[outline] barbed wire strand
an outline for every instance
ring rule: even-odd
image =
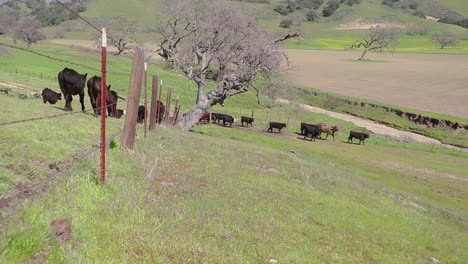
[[[94,68],[81,64],[65,60],[52,57],[52,56],[47,55],[34,51],[19,47],[16,46],[3,43],[0,43],[1,46],[5,46],[11,48],[27,52],[43,57],[53,60],[70,64],[78,66],[92,70],[99,72],[101,72],[101,69],[98,69]],[[110,71],[106,71],[107,73],[119,75],[124,75],[126,76],[130,74],[126,73],[123,73]]]
[[[0,123],[0,126],[3,126],[15,124],[22,123],[39,120],[45,119],[49,119],[62,116],[75,114],[84,113],[101,109],[101,107],[97,108],[90,109],[83,111],[79,111],[67,113],[53,115],[40,117],[26,119],[10,121],[6,122]],[[117,104],[117,103],[118,102],[107,105],[106,104],[106,109],[109,105],[110,106]]]
[[[82,20],[95,29],[99,32],[101,32],[103,31],[96,26],[92,24],[92,23],[85,19],[77,13],[72,10],[67,6],[60,1],[58,0],[54,0],[61,5],[70,12],[75,15]]]
[[[61,5],[71,13],[76,16],[95,29],[100,33],[102,33],[102,29],[100,29],[95,25],[90,22],[78,14],[78,13],[71,9],[59,0],[54,0]],[[115,43],[117,43],[120,41],[117,41],[113,38],[111,36],[107,35],[107,39],[108,38]],[[141,43],[138,39],[134,38],[133,38],[137,43]]]

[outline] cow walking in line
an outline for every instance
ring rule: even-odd
[[[72,111],[71,103],[73,99],[72,96],[75,95],[79,95],[80,102],[82,107],[83,113],[85,109],[84,104],[84,88],[87,74],[78,74],[75,70],[71,69],[65,67],[63,70],[58,73],[58,80],[60,88],[64,96],[66,102],[65,105],[65,111]]]
[[[326,124],[320,123],[319,122],[318,126],[320,130],[320,139],[322,133],[327,133],[326,138],[328,138],[328,135],[332,135],[334,141],[334,134],[339,131],[338,127],[336,126],[330,126]]]
[[[348,143],[352,143],[353,138],[359,139],[359,145],[361,144],[361,140],[364,146],[364,140],[367,138],[369,138],[369,135],[366,133],[357,132],[353,131],[350,131],[349,137],[348,139]]]
[[[278,129],[278,133],[280,133],[282,128],[285,128],[287,126],[286,123],[274,122],[269,122],[268,131],[272,133],[273,133],[273,128]]]
[[[254,122],[254,118],[253,117],[241,116],[241,120],[242,126],[244,126],[244,122],[245,122],[248,128],[249,123],[250,124],[252,128],[252,123]]]
[[[44,104],[46,104],[48,102],[53,105],[59,100],[61,100],[62,96],[62,94],[60,93],[58,93],[48,88],[46,88],[42,90],[41,95],[43,99]]]
[[[320,133],[320,129],[315,125],[304,124],[304,132],[301,133],[304,135],[304,139],[307,139],[305,138],[310,137],[311,139],[311,141],[315,141],[315,138],[319,137]],[[301,127],[302,129],[302,125],[301,123]]]
[[[305,135],[305,130],[306,126],[312,126],[316,128],[320,131],[320,129],[318,125],[312,124],[301,122],[301,128],[300,128],[302,136],[303,135]]]
[[[223,121],[223,126],[227,126],[226,125],[227,122],[232,128],[232,122],[233,124],[236,120],[232,116],[225,114],[215,113],[216,118],[218,122]]]

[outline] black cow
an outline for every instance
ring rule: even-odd
[[[353,131],[350,131],[349,137],[348,139],[348,143],[352,143],[352,139],[355,138],[360,140],[359,143],[360,144],[361,144],[361,140],[364,146],[364,140],[367,138],[369,138],[369,135],[366,133],[357,132]]]
[[[305,139],[308,137],[312,138],[310,139],[314,141],[316,140],[314,139],[320,136],[320,129],[315,125],[311,125],[305,124],[304,127],[304,133],[303,131],[304,139]],[[302,125],[301,128],[302,130]]]
[[[65,68],[58,73],[58,80],[60,88],[64,96],[66,102],[65,105],[65,111],[72,111],[71,103],[73,99],[72,96],[75,95],[79,95],[80,101],[82,107],[82,111],[86,110],[85,109],[84,104],[84,88],[87,74],[81,75],[83,74],[78,74],[74,69]]]
[[[145,114],[147,118],[148,116],[148,112],[146,108],[144,107],[146,106],[141,105],[140,107],[139,105],[138,112],[137,123],[143,123],[145,119]]]
[[[254,118],[253,117],[241,116],[241,122],[243,127],[244,125],[244,121],[247,125],[247,128],[249,124],[250,124],[252,128],[252,123],[254,122]]]
[[[285,123],[273,122],[269,122],[269,126],[268,131],[273,133],[273,128],[275,128],[279,130],[278,134],[279,133],[280,133],[282,128],[285,128],[286,126],[286,124]]]
[[[232,116],[225,114],[216,113],[215,116],[218,122],[223,121],[223,126],[226,126],[226,123],[229,123],[230,127],[232,127],[232,123],[236,121]]]
[[[48,101],[50,104],[54,104],[59,100],[61,100],[62,94],[60,93],[55,92],[52,90],[48,88],[46,88],[42,90],[41,95],[43,99],[44,104],[46,104]]]
[[[312,124],[301,122],[301,134],[304,135],[306,126],[312,126],[318,128],[316,129],[320,129],[318,125]]]

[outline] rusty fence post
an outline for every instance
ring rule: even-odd
[[[133,149],[135,141],[136,130],[136,126],[138,113],[139,102],[141,94],[141,89],[144,70],[144,52],[143,48],[139,46],[135,50],[132,69],[132,74],[130,80],[129,94],[127,101],[127,112],[121,144],[129,149]]]
[[[101,158],[101,168],[100,181],[101,185],[105,185],[106,167],[106,157],[105,153],[106,147],[106,106],[107,102],[106,97],[107,88],[106,83],[106,49],[107,43],[106,28],[102,28],[102,39],[101,62],[101,72],[102,76],[101,81],[101,142],[100,146]]]

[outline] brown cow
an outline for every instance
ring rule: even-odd
[[[242,126],[244,126],[244,122],[245,122],[248,128],[249,123],[250,124],[252,128],[252,123],[254,122],[254,118],[253,117],[241,116],[241,120]]]
[[[331,134],[333,138],[334,141],[334,132],[335,134],[339,130],[337,126],[331,126],[321,123],[319,123],[318,126],[320,130],[320,139],[322,133],[326,133],[327,134],[326,138],[328,138],[328,135]]]
[[[269,124],[268,131],[272,133],[273,133],[273,128],[274,128],[278,129],[278,133],[280,133],[282,128],[283,128],[287,127],[286,123],[274,122],[269,122]]]
[[[90,98],[90,102],[94,110],[94,113],[100,115],[101,109],[101,78],[95,75],[87,81],[88,93]],[[108,114],[111,117],[115,117],[117,108],[117,104],[118,98],[123,99],[122,97],[118,96],[117,92],[110,89],[112,85],[108,85],[106,95],[106,102]]]
[[[42,90],[41,95],[43,99],[44,104],[46,104],[48,101],[50,104],[54,104],[59,100],[61,100],[62,94],[60,93],[55,92],[52,90],[48,88],[46,88]]]
[[[369,138],[369,135],[366,133],[357,132],[353,131],[350,131],[349,137],[348,139],[348,143],[353,143],[352,140],[354,138],[359,139],[359,145],[361,144],[361,140],[364,146],[364,140],[367,138]]]

